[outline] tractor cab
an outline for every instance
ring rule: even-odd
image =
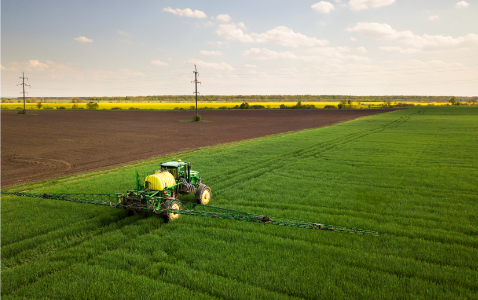
[[[189,164],[185,162],[179,161],[170,161],[172,162],[161,163],[160,165],[161,169],[170,173],[171,173],[176,180],[180,177],[186,177],[188,173],[187,171],[190,170],[190,166],[188,169]]]

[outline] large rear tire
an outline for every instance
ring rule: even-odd
[[[171,200],[167,200],[164,205],[167,210],[170,209],[178,210],[178,212],[181,208],[180,202],[179,201]],[[180,215],[181,214],[170,211],[166,211],[166,216],[165,214],[164,219],[165,223],[169,223],[167,222],[178,219]]]
[[[204,184],[201,184],[198,188],[196,192],[196,195],[197,203],[203,205],[207,205],[210,201],[212,197],[211,188],[208,186]]]

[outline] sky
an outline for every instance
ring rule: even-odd
[[[348,0],[308,1],[302,0],[180,1],[160,1],[144,0],[126,1],[2,0],[1,5],[1,97],[20,97],[22,71],[31,87],[26,88],[29,97],[79,97],[173,95],[194,95],[194,66],[200,74],[198,90],[201,95],[399,95],[478,96],[478,0]]]

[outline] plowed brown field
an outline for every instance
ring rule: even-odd
[[[189,111],[68,111],[48,110],[28,111],[28,115],[19,115],[14,111],[2,110],[1,115],[1,186],[4,187],[23,183],[40,181],[77,173],[99,170],[196,148],[237,141],[285,132],[325,126],[366,116],[389,111],[394,109],[364,109],[360,110],[252,110],[200,111],[203,122],[189,122],[196,113]]]

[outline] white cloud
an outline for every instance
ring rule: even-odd
[[[289,47],[310,46],[308,47],[317,46],[323,46],[328,44],[328,41],[324,40],[319,40],[315,38],[306,36],[300,33],[296,33],[291,29],[284,26],[279,26],[264,33],[256,33],[246,34],[234,24],[221,24],[216,32],[217,35],[225,37],[227,40],[244,42],[247,43],[275,43],[284,46]]]
[[[364,56],[349,55],[350,49],[347,47],[323,47],[319,48],[312,48],[308,50],[309,56],[302,56],[298,58],[305,61],[320,62],[326,62],[324,61],[335,63],[340,63],[344,61],[361,62],[370,62],[370,59]]]
[[[245,64],[244,67],[249,68],[257,68],[257,65],[249,64]]]
[[[184,9],[178,9],[180,8],[174,9],[170,8],[172,7],[166,7],[168,8],[164,8],[163,11],[169,12],[176,15],[181,16],[196,18],[207,18],[206,14],[203,11],[195,10],[194,11],[188,8]]]
[[[49,68],[48,64],[40,63],[39,60],[29,60],[29,66],[35,68],[33,69],[42,70]]]
[[[388,51],[388,52],[397,51],[403,53],[408,53],[408,54],[412,53],[416,53],[421,51],[420,49],[414,48],[409,48],[405,49],[400,47],[392,46],[383,46],[378,48],[381,50]]]
[[[129,34],[120,30],[118,30],[118,34],[122,35],[129,36]]]
[[[221,24],[216,32],[217,35],[225,37],[227,40],[238,41],[249,43],[251,43],[255,42],[253,37],[252,36],[248,34],[244,34],[244,32],[233,24]]]
[[[279,52],[274,51],[266,49],[267,48],[258,49],[260,48],[251,48],[253,49],[243,51],[242,54],[243,56],[254,59],[259,60],[275,59],[279,58],[294,59],[298,59],[298,57],[293,53],[289,51]]]
[[[134,44],[134,42],[132,41],[127,40],[123,40],[119,39],[119,40],[121,43]]]
[[[363,53],[367,53],[367,50],[363,47],[358,47],[357,50],[358,52]]]
[[[204,61],[192,58],[190,60],[189,58],[186,62],[190,63],[195,64],[199,67],[212,69],[223,70],[236,70],[231,66],[223,62],[219,63],[214,63],[204,62]]]
[[[159,66],[168,66],[168,64],[159,60],[154,60],[150,62],[152,63],[151,64]]]
[[[420,36],[410,31],[397,31],[387,24],[371,23],[357,23],[354,27],[344,29],[370,38],[387,40],[400,42],[413,47],[415,49],[420,49],[426,51],[467,48],[478,46],[478,34],[469,34],[465,36],[454,38],[450,36],[434,35],[434,36],[425,34]]]
[[[469,5],[470,4],[465,1],[459,1],[461,2],[457,2],[455,6],[456,9],[465,8],[469,6]]]
[[[284,59],[299,60],[309,62],[328,62],[339,63],[343,61],[368,62],[371,60],[367,57],[344,54],[351,51],[348,47],[322,47],[320,48],[312,48],[308,50],[308,55],[297,55],[290,51],[285,51],[279,52],[262,48],[254,48],[242,52],[242,55],[249,58],[257,60]]]
[[[319,1],[321,2],[316,3],[311,6],[311,8],[319,12],[324,13],[328,13],[332,10],[335,9],[333,4],[329,2],[323,1]]]
[[[349,0],[349,5],[352,10],[361,10],[365,9],[374,8],[385,6],[393,4],[396,0]]]
[[[439,19],[439,16],[433,15],[435,16],[429,16],[427,19],[431,21],[433,21]]]
[[[231,18],[228,14],[219,14],[216,18],[217,21],[222,22],[228,22],[232,19]]]
[[[81,37],[75,38],[73,39],[75,40],[82,43],[91,43],[94,41],[91,39],[87,38],[83,36],[79,36]]]
[[[354,42],[358,40],[357,39],[353,37],[350,37],[350,40]]]
[[[201,49],[200,54],[205,55],[221,56],[224,55],[222,52],[218,51],[210,51],[202,50]]]
[[[244,23],[243,22],[239,22],[238,24],[237,22],[237,26],[245,29],[246,27]]]
[[[1,70],[7,70],[7,68],[0,64]]]

